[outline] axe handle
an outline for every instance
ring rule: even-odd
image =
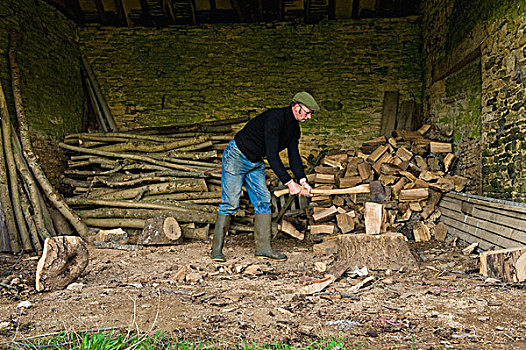
[[[336,189],[319,189],[313,188],[310,192],[314,195],[333,195],[348,194],[369,193],[370,191],[369,184],[364,184],[353,187],[344,188]],[[274,191],[274,196],[279,197],[289,193],[289,188],[284,188],[286,189],[278,190]]]

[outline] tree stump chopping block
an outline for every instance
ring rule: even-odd
[[[59,236],[47,238],[45,241],[42,255],[38,263],[36,273],[36,291],[49,291],[63,289],[78,278],[82,273],[88,264],[89,259],[89,255],[87,247],[84,241],[79,236]]]
[[[409,249],[405,236],[400,233],[388,232],[380,235],[360,234],[350,234],[338,236],[338,254],[340,260],[347,260],[351,261],[353,266],[361,267],[365,266],[369,269],[376,270],[397,270],[403,267],[409,268],[413,268],[417,266],[417,262]]]
[[[147,219],[142,232],[138,240],[138,244],[149,245],[180,244],[181,244],[183,239],[182,230],[177,220],[173,217],[157,217],[155,218]]]

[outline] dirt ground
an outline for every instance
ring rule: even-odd
[[[229,237],[225,247],[226,263],[213,263],[209,258],[210,242],[194,241],[177,246],[151,247],[130,251],[90,248],[90,262],[83,276],[66,290],[38,293],[33,288],[37,257],[0,255],[0,272],[2,283],[0,290],[0,343],[63,330],[74,331],[102,329],[108,327],[132,328],[144,332],[162,330],[185,339],[201,340],[212,339],[227,347],[253,341],[264,344],[282,341],[292,345],[306,344],[319,337],[345,337],[351,349],[526,349],[526,287],[485,280],[478,273],[476,257],[463,255],[460,247],[437,242],[421,243],[410,242],[411,250],[419,260],[419,269],[408,271],[368,271],[375,281],[355,292],[349,289],[366,278],[346,274],[323,291],[312,295],[298,295],[297,290],[304,282],[324,276],[313,263],[324,262],[331,267],[335,258],[312,255],[312,245],[279,234],[273,242],[275,249],[288,253],[289,261],[268,263],[253,257],[253,239],[251,235],[238,235]],[[180,282],[181,268],[186,269],[186,278]],[[29,302],[28,307],[19,306],[21,302]]]

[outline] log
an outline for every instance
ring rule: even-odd
[[[21,240],[22,248],[25,251],[31,251],[32,249],[31,241],[28,230],[26,226],[26,221],[22,212],[20,195],[19,194],[19,185],[16,165],[13,150],[10,120],[8,114],[2,113],[1,125],[3,140],[3,144],[6,164],[8,172],[9,189],[18,230],[19,236]],[[5,98],[2,91],[0,94],[0,99],[4,100],[1,104],[5,107]],[[32,205],[38,206],[38,201]],[[0,90],[3,90],[1,86],[0,85]]]
[[[128,151],[139,152],[162,152],[166,151],[185,147],[198,144],[205,142],[210,140],[205,136],[195,138],[191,138],[169,142],[162,143],[152,142],[142,141],[144,140],[136,141],[132,141],[99,147],[94,149],[99,151],[116,152],[124,152]]]
[[[357,166],[360,178],[364,181],[368,179],[370,179],[369,178],[371,174],[371,168],[368,162],[362,162],[357,165]]]
[[[80,218],[65,204],[58,193],[53,187],[38,163],[37,158],[33,151],[29,135],[29,127],[22,102],[22,96],[20,90],[20,74],[16,56],[16,51],[20,38],[20,34],[14,34],[11,32],[11,39],[9,47],[9,61],[11,65],[12,79],[12,88],[14,97],[16,113],[19,121],[20,135],[23,152],[28,164],[40,186],[50,201],[70,222],[80,236],[89,242],[90,238],[92,234],[82,222]]]
[[[364,218],[365,222],[366,234],[375,235],[386,232],[386,215],[384,205],[383,203],[366,202],[364,206]]]
[[[90,198],[114,200],[133,199],[148,194],[152,195],[179,192],[207,192],[208,190],[205,180],[201,179],[184,178],[173,181],[161,183],[145,185],[128,189],[113,191],[109,191],[106,189],[97,190],[90,193],[86,196],[82,198]]]
[[[127,218],[146,219],[161,215],[175,217],[178,221],[185,222],[208,223],[215,223],[216,215],[213,213],[199,211],[197,210],[174,207],[166,208],[166,206],[153,206],[149,203],[141,203],[142,208],[131,208],[134,204],[134,202],[127,204],[127,202],[123,203],[121,201],[117,204],[124,204],[124,207],[110,207],[113,206],[117,206],[115,202],[100,204],[107,207],[92,209],[77,209],[77,214],[83,218],[116,218],[114,217]]]
[[[59,145],[62,148],[82,153],[92,154],[114,158],[132,159],[148,163],[170,169],[176,169],[190,171],[200,171],[194,167],[190,167],[154,159],[153,158],[140,155],[125,153],[121,153],[101,151],[85,148],[68,145],[64,143],[60,142]]]
[[[4,150],[4,142],[2,134],[0,132],[0,198],[3,217],[4,217],[10,244],[9,245],[15,254],[20,251],[20,243],[17,224],[16,223],[15,216],[11,199],[9,187],[8,173]],[[5,119],[9,119],[9,114],[2,86],[0,85],[0,118]]]
[[[35,282],[37,292],[50,291],[63,289],[68,285],[73,282],[82,274],[89,262],[89,257],[86,245],[80,237],[76,236],[58,236],[45,239],[44,248],[37,266]]]
[[[439,223],[435,225],[434,230],[433,228],[432,233],[435,239],[439,241],[444,242],[446,238],[448,232],[447,227],[443,222],[439,222]]]
[[[177,244],[181,244],[183,239],[182,231],[180,225],[174,217],[164,217],[157,217],[146,220],[142,233],[139,235],[137,243],[144,245],[154,245]]]
[[[319,234],[333,234],[335,229],[335,225],[331,223],[327,224],[313,224],[309,225],[310,232],[312,235]]]
[[[369,269],[378,270],[397,270],[403,267],[410,268],[416,267],[417,263],[410,251],[404,235],[400,233],[389,232],[381,235],[353,234],[341,235],[337,236],[338,246],[338,259],[350,261],[353,266],[365,266]]]
[[[1,200],[0,203],[0,252],[12,252],[10,239],[8,230],[4,215],[2,204]]]
[[[519,247],[515,248],[512,248],[482,252],[479,257],[480,263],[480,273],[485,277],[495,278],[507,282],[523,282],[526,278],[526,247]]]

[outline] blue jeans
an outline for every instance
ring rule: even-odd
[[[244,185],[255,210],[255,213],[271,213],[271,195],[266,185],[265,173],[265,166],[263,161],[255,163],[246,158],[237,146],[233,138],[225,148],[222,158],[221,187],[221,202],[219,205],[219,214],[226,215],[233,215],[239,208],[240,197],[242,192],[242,186]]]

